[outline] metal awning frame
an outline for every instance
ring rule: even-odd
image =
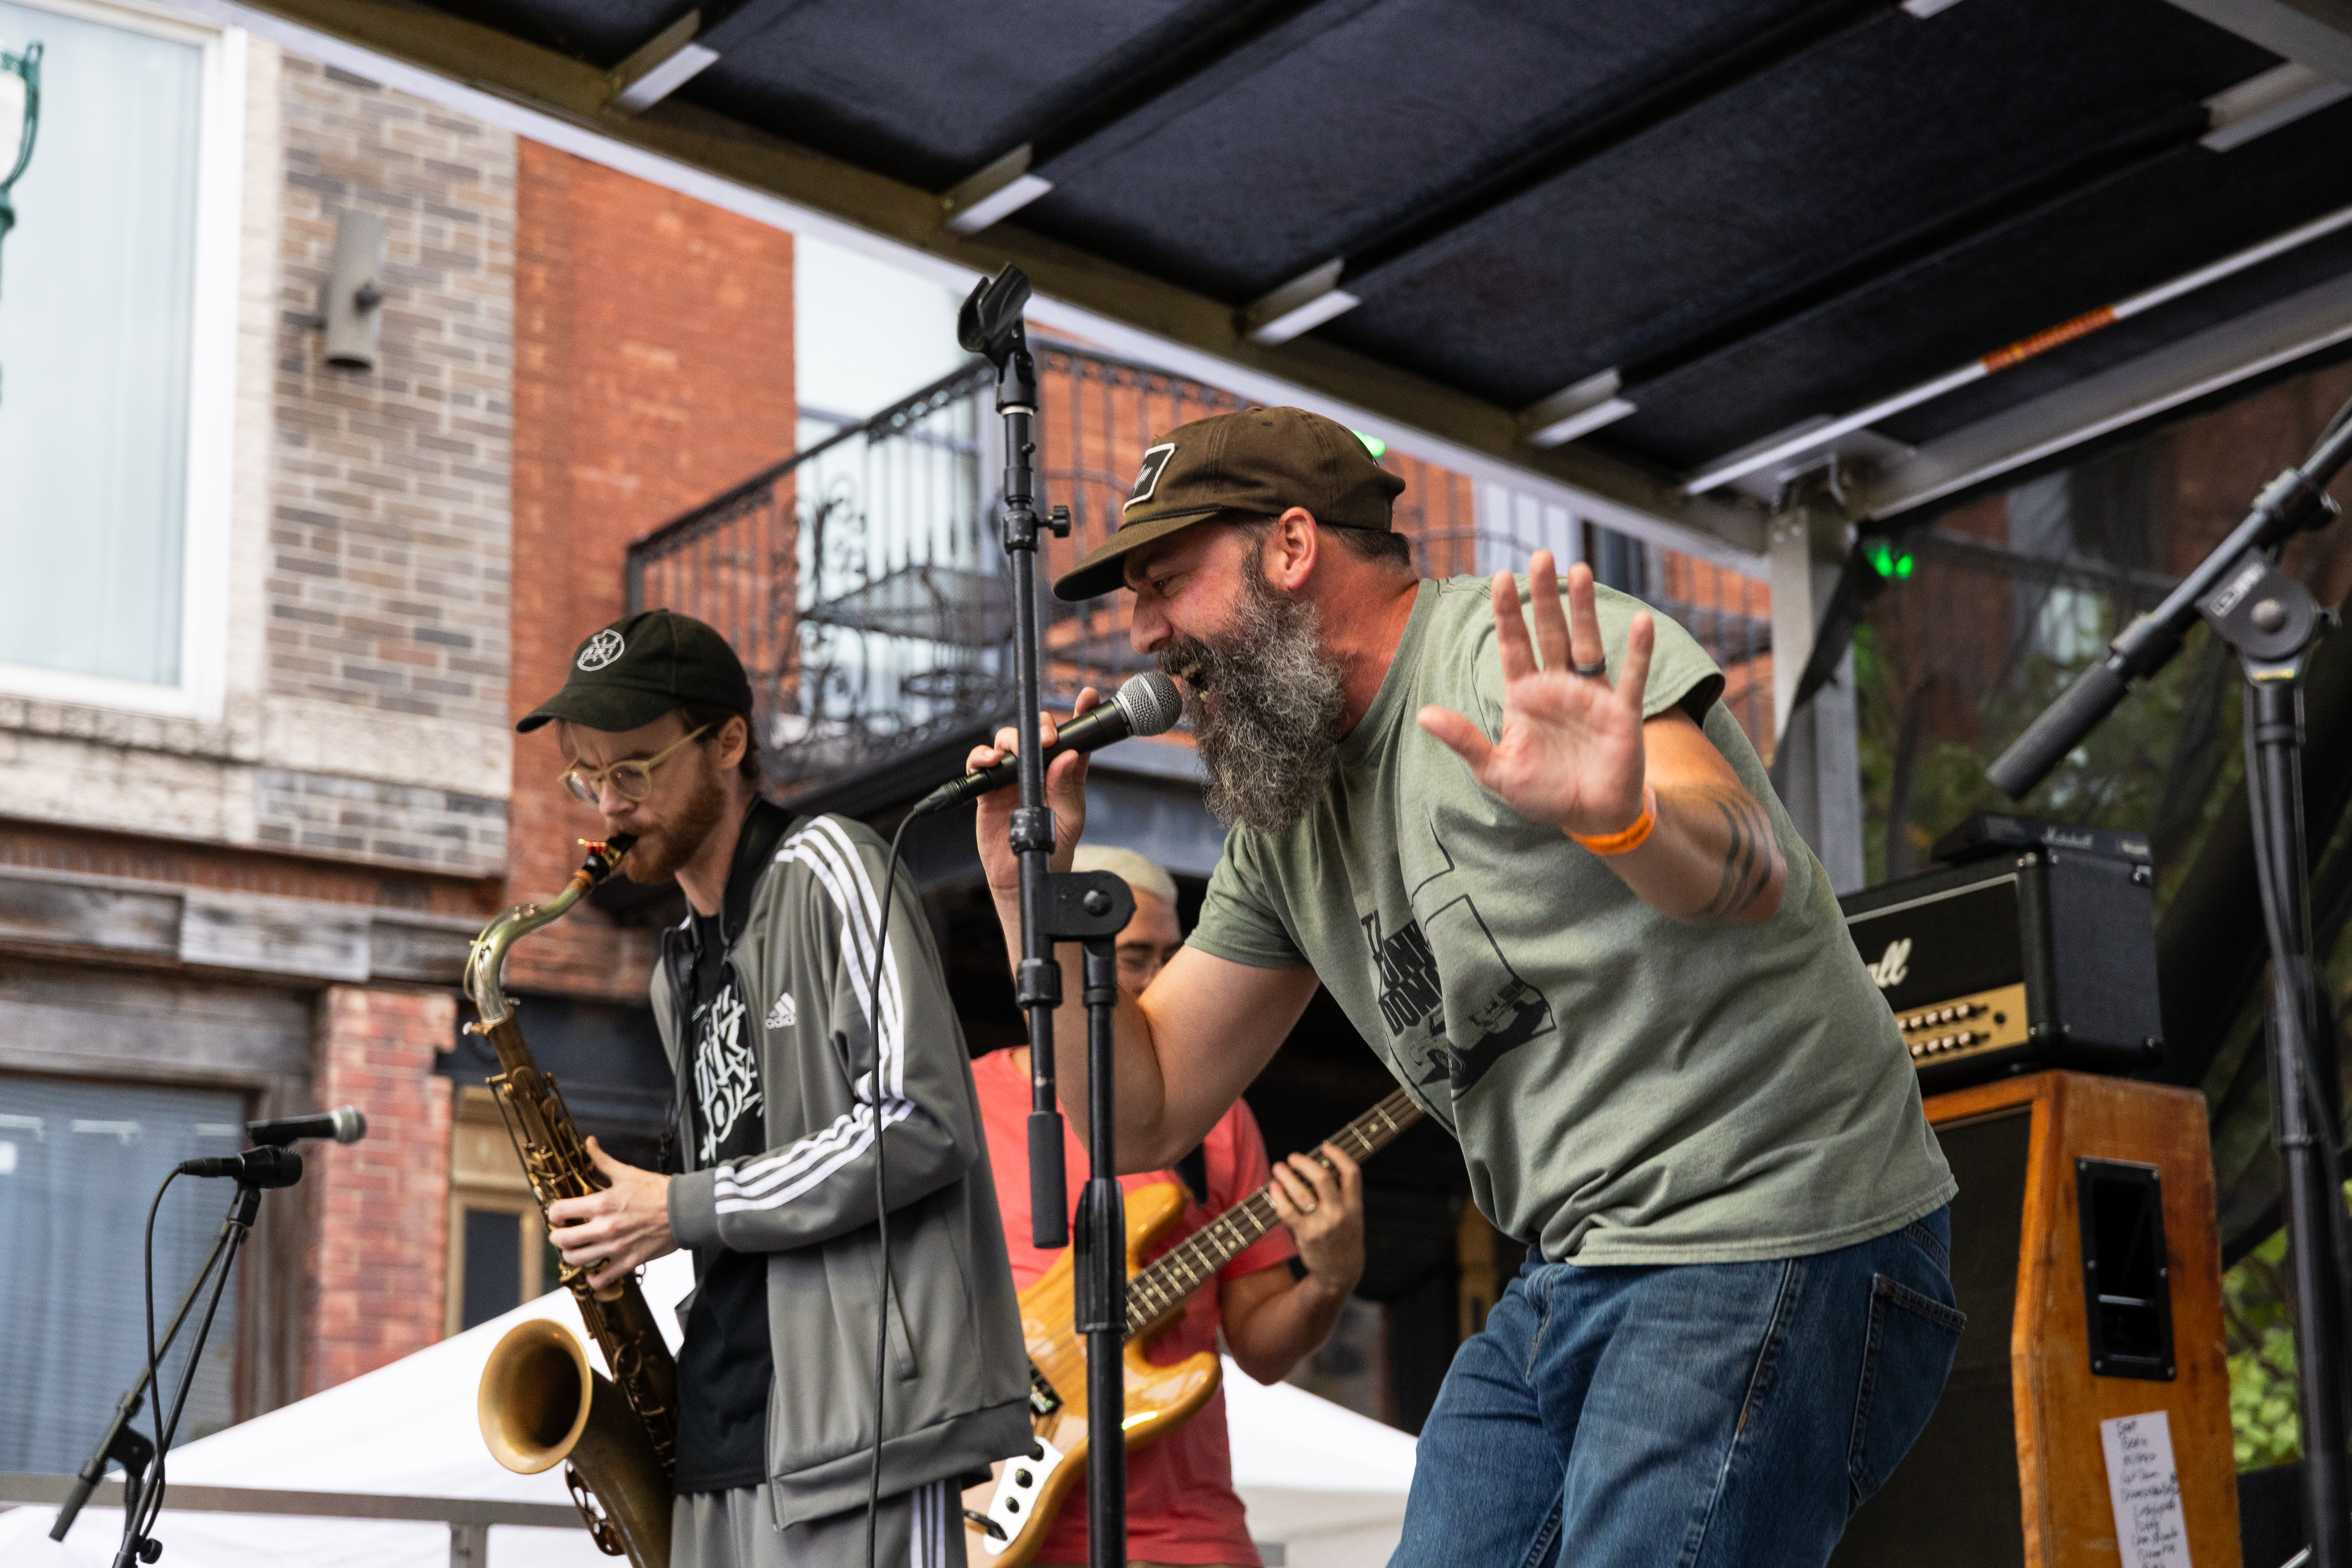
[[[1760,576],[1767,573],[1769,508],[1759,495],[1687,495],[1679,479],[1575,444],[1533,445],[1547,421],[1447,388],[1311,338],[1255,342],[1253,315],[1003,222],[959,234],[953,201],[798,147],[665,95],[701,43],[756,22],[761,5],[706,9],[693,28],[680,24],[611,73],[408,0],[177,0],[182,8],[548,144],[761,222],[842,246],[962,291],[978,275],[1017,263],[1035,283],[1034,321],[1264,403],[1297,403],[1479,481],[1503,483],[1616,531]],[[1882,448],[1861,510],[1864,519],[1913,512],[1941,499],[2343,342],[2352,323],[2329,289],[2296,296],[1946,436],[1916,452],[1858,431],[1860,448]],[[2352,80],[2352,0],[2171,0],[2176,5],[2339,81]]]
[[[182,9],[223,26],[240,26],[300,54],[743,216],[860,252],[964,291],[979,275],[1019,264],[1036,288],[1032,321],[1259,401],[1300,404],[1473,479],[1507,483],[1601,525],[1755,574],[1763,571],[1767,520],[1763,510],[1742,501],[1681,497],[1673,479],[1594,451],[1530,447],[1515,412],[1311,340],[1268,347],[1249,341],[1234,309],[1003,223],[969,238],[952,231],[940,196],[793,145],[671,98],[636,115],[617,105],[614,75],[474,23],[402,0],[175,0]]]

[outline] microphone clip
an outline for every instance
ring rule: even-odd
[[[301,1154],[289,1148],[267,1143],[233,1155],[194,1158],[178,1163],[174,1173],[202,1178],[233,1177],[243,1186],[259,1189],[288,1187],[299,1183],[304,1171]]]

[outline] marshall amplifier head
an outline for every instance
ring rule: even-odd
[[[2162,1037],[2153,933],[2151,867],[2102,841],[2090,849],[2059,846],[2054,827],[2051,837],[1846,896],[1839,900],[1862,958],[1895,1015],[1927,1094],[2011,1074],[2053,1068],[2122,1074],[2149,1069],[2158,1063]]]

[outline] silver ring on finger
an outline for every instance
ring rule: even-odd
[[[1607,679],[1607,667],[1605,658],[1590,664],[1571,663],[1570,670],[1573,675],[1580,678],[1602,680]]]

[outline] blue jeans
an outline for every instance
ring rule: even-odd
[[[1854,1509],[1883,1483],[1925,1426],[1950,1370],[1963,1321],[1948,1276],[1948,1207],[1887,1235],[1828,1253],[1769,1262],[1637,1268],[1549,1264],[1534,1256],[1493,1309],[1484,1330],[1460,1347],[1422,1434],[1403,1536],[1390,1568],[1820,1568]]]

